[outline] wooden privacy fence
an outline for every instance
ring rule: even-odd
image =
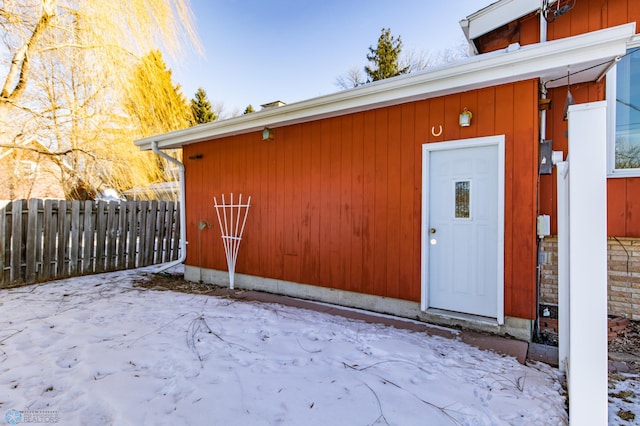
[[[135,268],[171,261],[179,258],[179,209],[177,203],[160,201],[133,201],[123,202],[51,200],[31,199],[0,203],[0,286],[21,283],[29,283],[73,276]]]

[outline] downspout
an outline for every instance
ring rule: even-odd
[[[186,219],[185,196],[185,168],[183,163],[159,150],[158,145],[156,141],[152,141],[151,144],[152,151],[156,154],[177,166],[179,171],[179,185],[180,189],[179,196],[180,232],[180,256],[178,259],[162,265],[155,270],[154,273],[160,273],[170,268],[183,263],[186,259],[186,248],[187,244],[186,237]]]
[[[536,242],[536,302],[536,307],[534,329],[535,337],[540,338],[540,302],[541,280],[541,250],[542,242],[539,237]],[[540,43],[547,43],[547,34],[548,30],[545,15],[546,0],[542,0],[542,5],[539,12],[540,25],[539,32]],[[547,113],[546,109],[541,109],[539,119],[539,143],[546,141],[546,127]],[[547,99],[547,94],[546,83],[540,79],[540,100]],[[537,175],[537,200],[539,200],[540,190],[540,174]],[[539,206],[536,207],[536,215],[539,215]]]
[[[540,10],[540,43],[544,43],[547,42],[547,38],[548,26],[544,11],[544,5],[545,1],[543,0],[543,6]],[[540,141],[544,141],[546,138],[546,110],[542,110],[540,118]],[[541,95],[541,99],[547,99],[547,92],[545,84],[541,81],[542,92]]]

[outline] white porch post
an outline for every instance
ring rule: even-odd
[[[569,163],[566,161],[560,161],[555,164],[557,168],[557,224],[558,240],[557,244],[558,260],[558,325],[559,371],[566,373],[569,356],[569,302],[570,298],[569,291],[569,237],[570,233],[569,228]],[[559,151],[560,157],[563,155]]]
[[[570,425],[607,425],[607,385],[608,381],[607,344],[607,233],[606,210],[606,101],[571,106],[568,113],[569,121],[569,277],[569,344],[568,383],[570,403]]]

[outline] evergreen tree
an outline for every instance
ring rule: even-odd
[[[173,83],[172,72],[167,67],[159,50],[153,50],[141,58],[130,79],[128,95],[127,111],[134,122],[138,131],[138,136],[147,137],[189,127],[191,118],[191,111],[187,100],[182,93],[179,85]],[[156,155],[151,162],[147,161],[152,165],[147,171],[145,178],[148,182],[159,182],[175,179],[168,172],[172,171],[167,166],[167,161]]]
[[[142,136],[149,136],[185,128],[189,126],[191,112],[179,85],[174,85],[171,71],[166,65],[159,50],[153,50],[142,58],[134,72],[130,81],[129,100],[127,107],[131,116],[136,119]]]
[[[245,109],[243,114],[245,115],[251,113],[255,112],[255,111],[252,105],[250,103]]]
[[[402,48],[402,42],[400,36],[396,37],[392,36],[389,28],[382,28],[376,49],[372,46],[369,47],[370,53],[366,56],[373,66],[365,66],[365,71],[368,77],[368,82],[381,80],[410,72],[410,66],[400,67],[399,63],[399,59]]]
[[[194,125],[206,123],[214,121],[218,118],[212,109],[211,103],[209,101],[206,93],[203,88],[198,88],[193,99],[191,99],[190,103],[192,115],[191,124]]]

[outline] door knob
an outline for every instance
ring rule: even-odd
[[[436,229],[434,228],[430,228],[430,232],[431,234],[435,234],[436,233]]]

